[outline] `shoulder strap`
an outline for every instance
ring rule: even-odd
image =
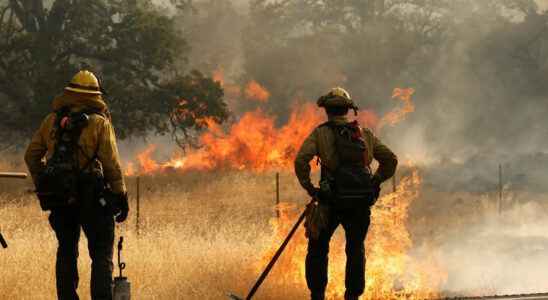
[[[93,156],[89,157],[82,147],[78,143],[81,134],[82,128],[80,128],[76,131],[68,131],[65,129],[63,129],[61,125],[63,118],[71,116],[70,106],[64,106],[59,109],[53,111],[57,115],[55,121],[54,121],[57,128],[55,131],[55,151],[57,154],[59,146],[64,145],[68,150],[67,155],[70,155],[71,159],[74,160],[75,151],[79,151],[87,160],[87,161],[82,168],[75,167],[73,170],[76,172],[82,172],[91,167],[93,163],[97,157],[98,147],[94,150]],[[98,115],[105,119],[108,119],[105,115],[98,111],[91,109],[86,109],[79,112],[88,115]],[[63,140],[63,135],[68,133],[70,136],[70,140],[68,141]]]
[[[87,169],[91,167],[93,163],[97,158],[98,154],[99,143],[97,143],[92,157],[87,157],[80,145],[77,144],[77,146],[84,157],[88,158],[88,162],[79,170],[82,172]],[[82,111],[81,112],[88,115],[97,115],[103,118],[108,120],[108,118],[102,113],[96,110],[92,109],[86,109]]]
[[[53,111],[53,112],[59,116],[67,116],[71,113],[70,111],[70,107],[67,105],[61,107],[60,108]]]
[[[88,115],[97,115],[105,119],[108,119],[104,114],[96,110],[92,109],[86,109],[82,111],[80,111]]]

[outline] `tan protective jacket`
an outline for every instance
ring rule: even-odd
[[[126,189],[117,149],[115,133],[113,128],[109,120],[101,115],[91,114],[89,116],[90,121],[88,126],[82,130],[78,143],[82,148],[88,157],[93,157],[96,153],[96,159],[93,165],[94,172],[103,174],[106,181],[110,186],[114,194],[126,193]],[[30,143],[25,154],[25,161],[28,167],[34,182],[36,183],[38,174],[45,167],[45,156],[48,152],[50,156],[54,154],[55,134],[54,136],[56,114],[51,112],[44,120],[35,134]],[[77,157],[77,167],[81,168],[88,163],[88,159],[80,151],[75,149]],[[87,108],[91,106],[71,105],[71,111],[76,112]]]
[[[329,126],[316,127],[311,134],[305,139],[300,148],[294,162],[295,172],[299,181],[303,188],[308,189],[313,187],[310,177],[310,172],[311,168],[309,164],[314,156],[318,156],[323,166],[334,171],[338,163],[338,157],[335,148],[333,131]],[[368,129],[362,127],[362,136],[366,144],[368,157],[366,158],[370,164],[373,158],[379,162],[379,166],[373,177],[382,181],[389,179],[394,174],[397,164],[397,156]],[[328,120],[337,123],[349,123],[347,116],[336,116]]]

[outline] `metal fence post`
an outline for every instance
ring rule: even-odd
[[[138,235],[139,233],[139,227],[140,209],[140,178],[141,177],[137,176],[136,181],[136,231]]]
[[[277,171],[276,176],[276,215],[278,219],[280,217],[279,206],[279,174]]]

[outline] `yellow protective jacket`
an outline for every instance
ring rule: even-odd
[[[110,116],[100,95],[93,95],[71,92],[64,92],[54,100],[54,108],[59,108],[60,106],[69,105],[71,111],[75,112],[91,108],[103,113],[106,117],[95,114],[89,114],[89,125],[82,130],[78,143],[88,157],[96,156],[93,166],[93,171],[103,175],[106,181],[110,186],[114,194],[126,193],[126,189],[117,149],[115,133],[110,121]],[[49,156],[53,155],[54,151],[55,139],[54,135],[56,114],[51,112],[43,121],[35,134],[29,144],[25,154],[25,161],[31,174],[34,183],[36,183],[39,172],[45,167],[45,156],[49,151]],[[82,168],[88,163],[88,159],[78,150],[74,150],[76,154],[77,160],[75,167]]]
[[[338,158],[334,144],[334,134],[332,129],[328,126],[316,127],[311,134],[304,140],[299,150],[294,162],[295,172],[300,183],[305,189],[309,189],[313,187],[310,177],[310,162],[315,156],[319,157],[323,165],[330,170],[335,170],[338,163]],[[362,137],[366,144],[368,157],[367,158],[368,162],[371,163],[373,158],[379,162],[379,166],[373,177],[382,181],[389,179],[394,174],[397,164],[397,156],[368,129],[362,127]],[[337,123],[349,123],[347,116],[337,116],[329,119],[329,121]]]

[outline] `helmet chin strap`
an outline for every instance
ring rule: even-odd
[[[352,108],[354,112],[355,116],[357,116],[357,112],[358,108],[357,106],[353,106]]]

